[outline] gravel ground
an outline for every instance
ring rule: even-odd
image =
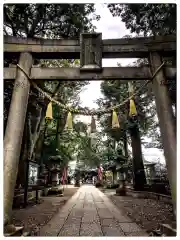
[[[126,197],[112,195],[112,192],[111,194],[107,194],[108,196],[112,201],[118,208],[123,209],[124,213],[128,216],[149,233],[154,230],[159,229],[159,224],[168,223],[172,223],[173,219],[172,206],[169,204],[164,203],[157,200],[151,199],[142,199],[134,198],[130,196],[124,196]]]
[[[42,197],[42,203],[35,205],[31,206],[27,206],[27,208],[23,209],[14,209],[13,212],[12,219],[12,223],[16,225],[17,226],[24,226],[24,230],[25,232],[29,232],[30,231],[32,235],[36,235],[35,234],[40,228],[48,223],[51,219],[58,211],[67,201],[72,195],[74,195],[78,188],[70,187],[69,187],[65,189],[63,197],[52,196]]]

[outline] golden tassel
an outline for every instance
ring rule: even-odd
[[[45,118],[48,119],[52,120],[53,119],[52,114],[52,102],[50,102],[47,107],[46,114]]]
[[[130,103],[129,116],[137,116],[137,112],[134,100],[132,99],[130,99]]]
[[[130,117],[135,116],[137,116],[137,112],[134,100],[133,99],[134,90],[132,82],[128,82],[128,88],[129,94],[131,97],[130,102],[129,115]]]
[[[66,122],[65,129],[72,130],[73,130],[72,117],[72,116],[71,112],[68,112],[67,118]]]
[[[120,128],[120,126],[117,114],[115,110],[113,110],[112,117],[112,128]]]

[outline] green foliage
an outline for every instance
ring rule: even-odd
[[[59,157],[59,160],[57,157],[57,161],[63,165],[67,165],[70,161],[74,160],[74,156],[78,149],[76,148],[78,147],[82,137],[81,138],[80,132],[83,128],[85,132],[86,130],[86,126],[82,122],[78,122],[74,123],[74,131],[69,131],[62,129],[58,134],[59,139],[60,137],[60,141],[57,142],[56,133],[57,129],[56,128],[57,122],[55,119],[52,123],[48,125],[48,127],[43,150],[43,159],[44,163],[48,163],[50,161],[50,157],[55,156]]]
[[[143,34],[144,36],[151,35],[160,35],[175,34],[176,32],[176,4],[162,3],[164,4],[152,4],[146,3],[148,4],[108,4],[108,7],[113,16],[120,16],[122,20],[125,24],[127,29],[130,29],[131,33]]]
[[[131,33],[135,33],[138,35],[148,36],[152,35],[154,36],[163,35],[176,34],[177,11],[176,4],[162,3],[164,4],[109,4],[107,5],[109,9],[113,16],[119,16],[125,24],[127,29],[130,29]],[[176,105],[176,80],[177,79],[173,80],[167,85],[169,92],[170,97],[173,105]],[[141,65],[145,63],[148,64],[147,60],[139,59],[135,65]],[[172,64],[176,65],[176,58],[172,58],[167,60],[168,64]],[[125,37],[131,37],[130,35]]]
[[[78,38],[81,32],[86,31],[92,31],[95,29],[89,16],[89,14],[94,14],[94,17],[98,19],[99,16],[95,15],[94,12],[94,4],[4,4],[4,35],[11,35],[19,37],[44,38],[57,38],[55,39],[64,38]],[[61,152],[62,159],[71,159],[72,153],[69,147],[63,145],[65,140],[60,134],[63,130],[66,119],[66,113],[56,105],[53,104],[53,117],[60,119],[57,121],[53,121],[53,124],[48,125],[47,133],[49,137],[45,141],[45,147],[43,150],[43,157],[46,161],[51,156],[56,156]],[[57,91],[56,99],[66,105],[67,104],[73,105],[73,107],[77,107],[80,103],[79,94],[82,89],[82,87],[89,83],[77,81],[71,82],[66,81],[56,82],[51,82],[43,81],[40,85],[41,88],[45,88],[46,92],[53,93],[56,89]],[[41,127],[45,114],[48,102],[48,101],[41,96],[32,88],[29,99],[27,120],[31,122],[31,126],[36,126],[37,123]],[[46,67],[62,67],[79,66],[79,60],[42,60],[38,63],[36,60],[35,64]],[[8,114],[12,88],[5,85],[6,90],[5,101],[5,125]],[[34,115],[35,109],[39,114],[41,121],[39,121]],[[14,59],[9,61],[17,64],[17,59]],[[42,138],[43,134],[40,134],[39,137]],[[59,144],[57,152],[57,144]],[[57,127],[57,123],[58,121],[58,130]],[[7,64],[9,62],[5,60]],[[29,130],[31,133],[32,129]]]
[[[100,118],[100,123],[103,130],[111,137],[118,141],[123,138],[123,132],[133,128],[138,124],[140,128],[141,136],[151,137],[158,147],[162,147],[161,137],[159,133],[157,133],[158,129],[158,124],[156,118],[156,109],[154,96],[151,83],[150,83],[141,90],[139,94],[135,96],[135,102],[137,110],[138,116],[138,121],[130,121],[128,116],[129,110],[129,103],[122,106],[118,109],[118,113],[120,125],[121,129],[112,129],[111,124],[111,115],[105,115]],[[129,96],[127,84],[121,84],[120,81],[103,81],[101,85],[101,90],[103,97],[97,100],[97,105],[98,103],[100,109],[109,107],[120,103],[124,101]],[[133,66],[141,66],[147,64],[147,59],[139,59],[131,65]],[[144,83],[144,81],[133,81],[134,91],[135,91],[141,87]],[[120,64],[117,65],[120,66]]]
[[[11,29],[11,33],[13,36],[36,37],[40,37],[63,38],[67,38],[71,37],[78,38],[81,31],[92,31],[96,28],[92,24],[92,20],[88,18],[90,14],[93,14],[93,17],[98,20],[99,16],[95,14],[94,4],[4,4],[4,33],[7,34],[8,32],[7,28]]]
[[[97,100],[97,104],[98,104],[100,108],[104,108],[108,107],[112,105],[116,105],[122,102],[127,98],[129,97],[128,89],[126,84],[121,84],[120,81],[115,81],[111,82],[109,81],[103,81],[101,85],[101,92],[103,93],[104,97],[100,99]],[[141,95],[137,95],[135,98],[136,108],[137,108],[138,116],[140,127],[144,134],[148,131],[148,127],[152,125],[153,123],[153,117],[154,117],[156,113],[154,110],[154,106],[149,105],[149,103],[154,99],[151,93],[152,92],[148,93],[148,88],[152,86],[148,86],[142,90]],[[127,122],[129,123],[128,119],[129,109],[129,103],[125,104],[118,109],[118,113],[120,125],[121,129],[119,129],[115,130],[111,129],[111,117],[106,116],[99,121],[101,121],[101,125],[108,135],[109,133],[111,137],[113,137],[118,141],[122,136],[123,138],[123,130],[127,130]],[[136,81],[134,84],[134,90],[138,89],[143,83],[143,81]],[[151,112],[151,114],[149,117],[149,112]],[[119,135],[119,139],[118,138]]]

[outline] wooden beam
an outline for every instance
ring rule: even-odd
[[[98,73],[89,72],[89,73],[85,72],[81,73],[80,72],[79,68],[38,68],[36,67],[31,69],[31,78],[35,80],[75,80],[73,81],[82,80],[82,81],[89,80],[120,80],[124,81],[133,80],[145,80],[150,79],[152,75],[149,66],[145,66],[141,67],[109,67],[103,68],[102,72]],[[8,68],[4,68],[4,79],[7,80],[14,80],[16,75],[16,69],[15,67],[12,67]],[[164,69],[165,69],[165,74],[167,78],[167,79],[171,79],[175,78],[176,74],[176,68],[174,68],[166,66]]]
[[[4,58],[17,58],[21,52],[31,52],[35,58],[40,59],[80,59],[80,44],[79,39],[73,40],[66,39],[68,40],[61,39],[57,40],[43,39],[24,39],[7,36],[4,37]],[[127,38],[106,40],[102,40],[102,58],[131,58],[148,57],[149,51],[153,52],[156,51],[160,52],[164,56],[170,56],[176,52],[176,36],[172,35],[172,36],[161,37],[153,38],[155,37],[141,38]]]

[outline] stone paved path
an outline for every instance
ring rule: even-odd
[[[65,205],[51,220],[48,224],[42,227],[38,235],[41,236],[97,236],[95,237],[104,236],[148,236],[148,234],[144,231],[135,223],[127,217],[109,200],[107,196],[93,186],[89,185],[83,185],[69,201]]]

